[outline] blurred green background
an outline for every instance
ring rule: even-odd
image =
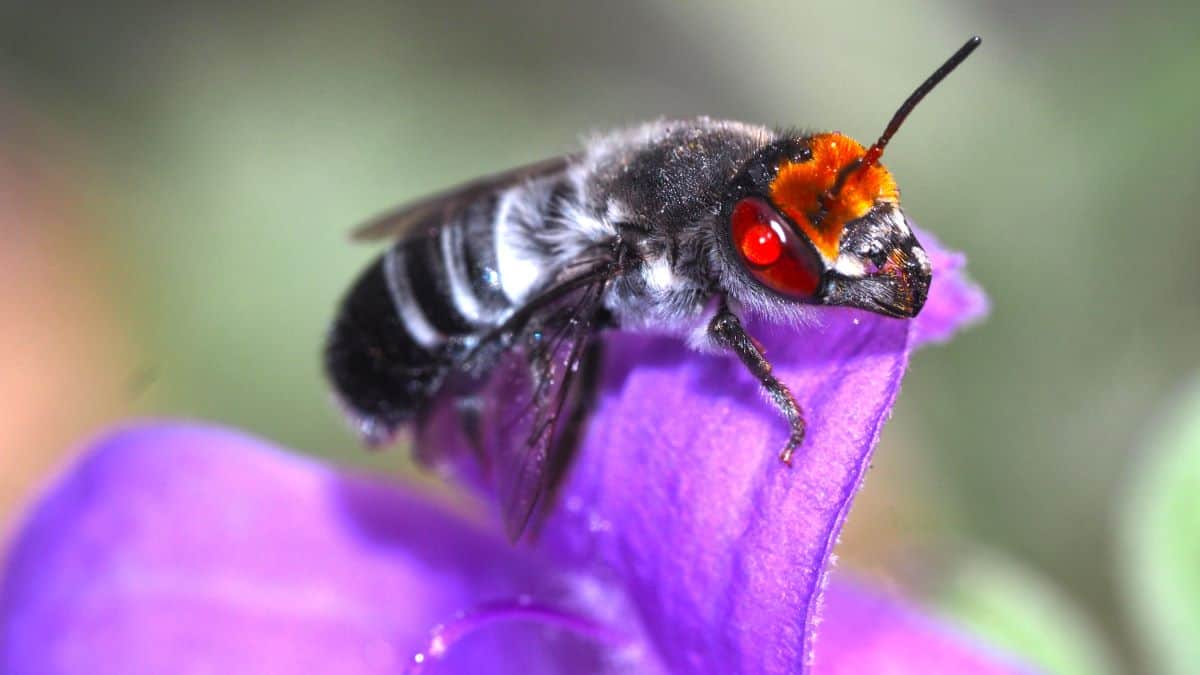
[[[342,462],[406,470],[402,452],[371,456],[359,450],[326,398],[316,354],[337,298],[374,249],[346,241],[347,229],[381,209],[473,176],[572,149],[582,134],[661,116],[714,115],[767,124],[837,129],[869,142],[908,93],[973,32],[984,36],[984,47],[919,108],[888,150],[910,216],[970,257],[970,269],[994,299],[991,319],[948,345],[918,354],[842,549],[848,564],[933,592],[946,568],[983,555],[1052,590],[1112,651],[1115,669],[1144,669],[1117,582],[1115,514],[1144,439],[1196,365],[1200,331],[1200,229],[1194,206],[1200,181],[1200,9],[1012,3],[870,2],[850,6],[793,2],[493,3],[425,2],[5,3],[0,7],[0,344],[6,355],[0,379],[0,518],[8,519],[71,447],[114,420],[145,414],[215,419]]]

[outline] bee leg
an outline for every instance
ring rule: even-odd
[[[776,408],[784,415],[790,426],[789,440],[780,454],[780,460],[791,467],[793,453],[802,444],[805,433],[805,423],[802,410],[791,391],[772,374],[772,367],[756,340],[748,334],[737,316],[723,304],[709,323],[708,334],[715,343],[733,351],[747,368],[761,383],[768,393]]]

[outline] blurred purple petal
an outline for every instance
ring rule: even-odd
[[[804,667],[811,653],[820,593],[834,544],[900,386],[910,350],[912,323],[850,310],[822,311],[823,325],[798,329],[752,325],[781,379],[790,386],[807,413],[808,437],[790,470],[776,458],[786,439],[786,423],[764,399],[758,384],[734,358],[688,354],[677,341],[618,333],[609,340],[606,384],[583,449],[563,494],[562,509],[547,529],[544,546],[568,560],[600,570],[626,587],[664,661],[674,673],[710,672],[712,663],[722,663],[724,673],[794,672]],[[946,298],[961,292],[964,282],[956,270],[931,289],[928,305],[937,317],[927,331],[944,336],[978,309]],[[927,244],[934,262],[961,264],[931,241]]]
[[[86,673],[367,673],[396,672],[429,642],[430,629],[464,610],[494,600],[568,596],[573,582],[515,550],[501,540],[417,496],[389,486],[340,476],[321,466],[237,433],[195,426],[152,425],[116,433],[96,445],[35,510],[11,552],[0,595],[0,671],[13,674]],[[459,641],[445,663],[450,672],[541,673],[600,670],[608,657],[591,641],[531,622],[500,622]]]
[[[1009,675],[1034,672],[928,618],[879,595],[836,577],[825,592],[822,619],[818,628],[815,658],[812,670],[813,675],[860,675],[864,673],[886,673],[891,675]]]
[[[963,253],[946,250],[933,234],[914,228],[919,239],[929,253],[934,272],[928,301],[919,316],[913,320],[914,327],[913,346],[946,342],[959,330],[982,319],[988,313],[989,305],[987,297],[981,288],[965,275],[966,258]]]

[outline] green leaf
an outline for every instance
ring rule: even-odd
[[[1121,587],[1130,610],[1132,626],[1142,645],[1146,669],[1165,674],[1200,673],[1200,385],[1195,385],[1155,433],[1141,457],[1120,515],[1118,558]]]

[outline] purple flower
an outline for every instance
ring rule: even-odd
[[[849,580],[828,577],[834,543],[899,386],[910,350],[920,342],[943,339],[986,310],[983,295],[960,276],[961,258],[946,254],[925,234],[936,272],[926,309],[917,321],[903,322],[851,311],[822,311],[823,324],[800,329],[753,326],[782,376],[807,408],[810,438],[789,470],[775,458],[787,429],[734,360],[690,353],[672,339],[611,335],[605,385],[583,448],[552,515],[533,545],[510,547],[494,520],[445,504],[416,488],[334,471],[239,433],[191,424],[147,424],[119,431],[96,443],[35,507],[11,548],[0,588],[0,670],[9,673],[309,672],[374,673],[421,669],[431,673],[655,672],[1020,673],[1014,663]]]

